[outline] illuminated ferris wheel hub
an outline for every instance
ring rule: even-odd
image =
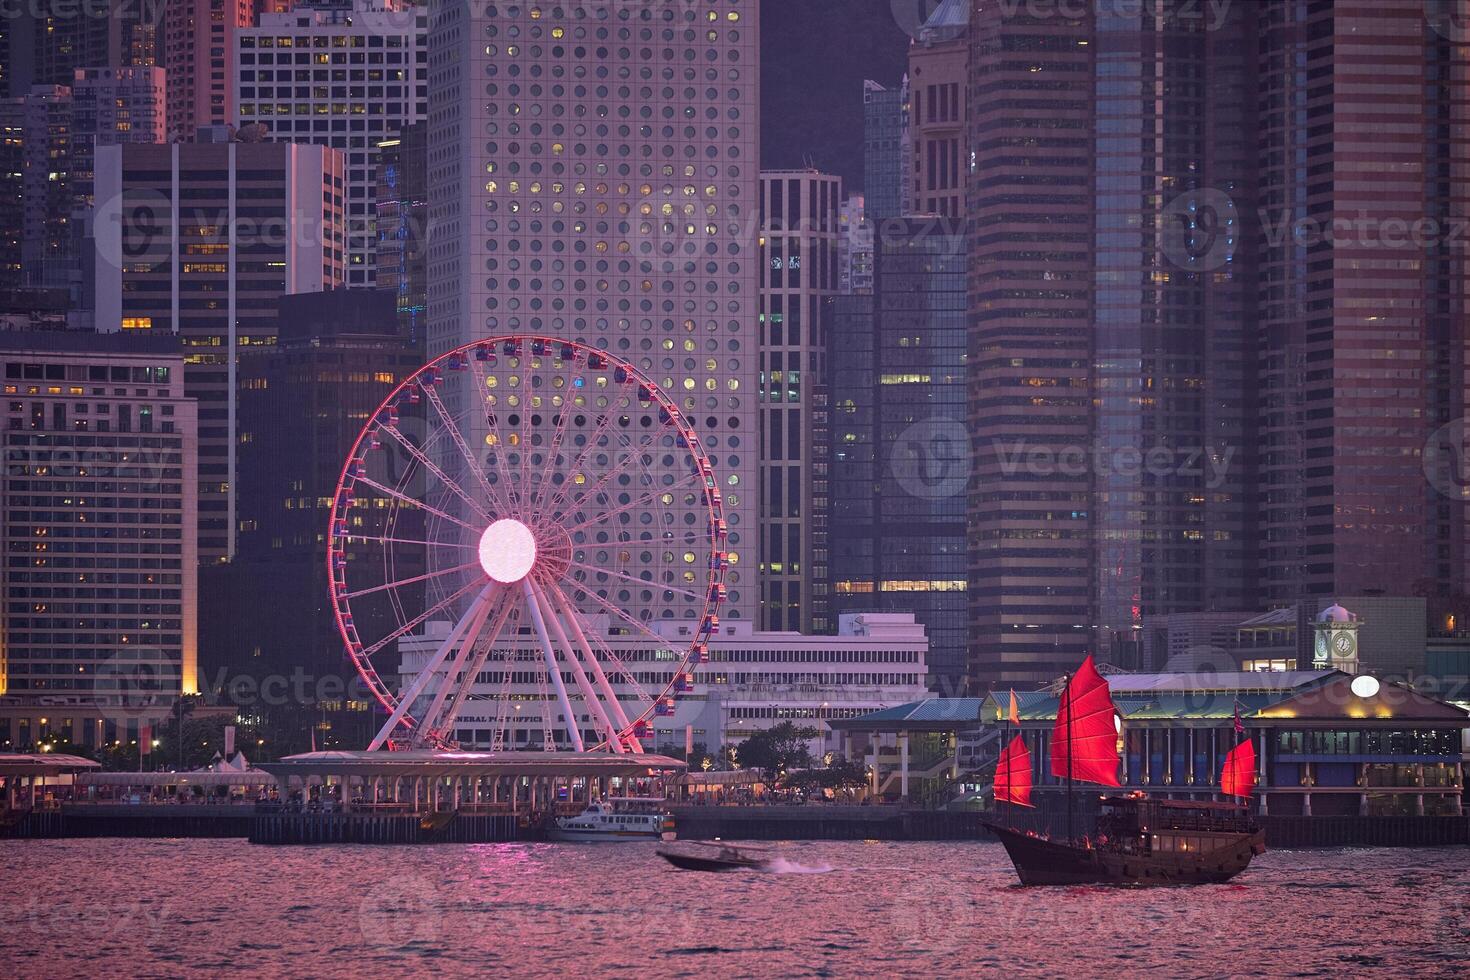
[[[532,570],[536,563],[537,551],[535,538],[530,529],[521,521],[511,518],[502,518],[489,525],[481,536],[478,551],[479,561],[487,576],[494,581],[504,584],[515,584],[524,579]]]
[[[460,710],[467,701],[489,701],[496,717],[494,748],[503,746],[525,701],[537,696],[547,720],[560,710],[560,725],[545,721],[543,746],[553,749],[558,728],[572,748],[641,753],[655,716],[673,714],[676,698],[693,690],[695,667],[706,659],[733,558],[715,468],[681,405],[634,365],[598,348],[560,339],[511,335],[477,342],[440,355],[400,382],[365,423],[345,464],[332,503],[328,555],[331,600],[347,653],[389,717],[370,747],[452,748]],[[401,691],[383,680],[396,671],[397,641],[419,638],[436,618],[452,628]],[[598,623],[638,642],[637,671],[623,662],[629,647],[612,644]],[[676,632],[656,628],[671,618],[688,624]],[[535,674],[537,692],[524,690]]]

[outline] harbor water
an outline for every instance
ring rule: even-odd
[[[1148,888],[1021,888],[997,843],[802,842],[777,845],[773,871],[704,874],[674,870],[656,856],[652,843],[258,847],[234,840],[78,840],[0,841],[0,958],[7,976],[432,976],[609,977],[932,976],[1006,974],[1010,976],[1107,975],[1153,971],[1166,976],[1336,976],[1370,970],[1380,976],[1463,975],[1470,967],[1470,848],[1271,851],[1226,886]]]

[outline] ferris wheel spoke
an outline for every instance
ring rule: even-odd
[[[635,461],[642,464],[645,455],[652,456],[652,451],[645,447],[640,447],[636,449],[629,448],[625,455],[591,487],[585,490],[577,496],[576,500],[580,501],[595,497],[600,493],[606,492],[605,488],[626,471],[630,463]],[[568,501],[567,509],[572,509],[574,501]],[[652,464],[643,464],[647,467]]]
[[[359,476],[354,478],[358,482],[363,483],[411,506],[425,511],[457,525],[465,529],[478,534],[481,530],[450,514],[397,490],[392,489],[365,476]]]
[[[474,401],[481,418],[487,418],[487,406],[485,402],[488,377],[479,358],[472,356],[469,361],[471,373],[474,380],[475,397]],[[510,486],[507,481],[504,496],[498,494],[493,498],[509,512],[509,500]],[[497,462],[503,449],[498,441],[493,447]]]
[[[624,573],[596,566],[588,565],[574,561],[568,561],[569,566],[585,570],[590,573],[610,576],[644,587],[679,594],[694,600],[702,600],[706,597],[701,593],[670,585],[643,579]]]
[[[500,665],[502,673],[495,719],[495,728],[492,737],[492,751],[497,751],[497,747],[503,747],[504,741],[503,733],[507,725],[507,713],[510,707],[510,686],[518,656],[518,650],[513,641],[508,661],[503,657]],[[515,625],[510,627],[512,637],[517,636],[520,622],[520,609],[518,605],[513,609],[511,618]],[[487,655],[492,651],[487,648]]]
[[[611,510],[601,512],[595,517],[573,524],[565,525],[564,529],[570,534],[605,522],[609,519],[627,511],[644,506],[665,495],[678,491],[699,480],[698,476],[689,476],[680,481],[651,491],[633,499]],[[581,512],[579,506],[576,512]]]
[[[558,416],[558,421],[545,462],[537,484],[530,488],[530,499],[528,503],[528,513],[535,515],[539,514],[547,499],[551,496],[552,486],[551,480],[555,469],[555,463],[567,430],[568,406],[564,401]]]
[[[642,705],[652,706],[657,700],[645,690],[635,674],[602,638],[593,633],[587,633],[586,638],[591,646],[595,648],[594,659],[604,659],[611,665],[617,676],[621,678],[621,682],[633,691],[633,700]],[[609,677],[609,684],[613,679]]]
[[[374,586],[350,592],[344,593],[341,598],[350,600],[363,596],[401,587],[472,569],[481,568],[479,560],[399,580],[384,583]]]
[[[504,487],[504,494],[497,494],[495,498],[507,514],[513,512],[512,501],[514,482],[510,478],[509,470],[504,460],[505,441],[498,431],[494,433],[496,441],[492,448],[495,465],[499,480]],[[478,405],[482,415],[486,414],[485,397],[484,393],[487,386],[487,376],[481,363],[477,358],[471,358],[471,371],[475,379]]]
[[[452,479],[419,448],[412,445],[396,426],[382,426],[380,430],[388,432],[396,441],[426,469],[435,475],[444,486],[463,501],[484,520],[491,521],[491,515],[456,482]]]
[[[657,700],[644,689],[636,674],[612,648],[605,640],[594,633],[588,633],[587,637],[590,643],[595,646],[599,656],[603,657],[611,664],[626,686],[632,689],[635,700],[650,707]]]
[[[598,450],[599,444],[607,434],[612,420],[622,406],[618,404],[626,392],[620,387],[609,398],[609,403],[599,420],[598,426],[584,448],[567,472],[568,479],[548,503],[545,509],[547,513],[553,512],[560,502],[564,502],[575,477],[586,464],[592,453]]]
[[[472,581],[466,585],[377,641],[371,646],[365,647],[359,655],[368,658],[396,640],[401,638],[434,616],[446,610],[453,604],[464,598],[470,592],[482,584],[476,581]]]
[[[532,399],[531,386],[532,378],[529,359],[523,359],[524,370],[521,375],[522,381],[522,392],[521,397],[522,405],[519,443],[520,447],[520,478],[518,486],[523,503],[530,499],[529,484],[529,475],[531,448],[532,422]]]
[[[623,610],[600,596],[593,590],[572,579],[565,579],[567,583],[622,621],[632,626],[657,645],[674,653],[678,652],[675,647],[668,639],[651,630],[647,625],[630,616]]]
[[[449,541],[432,541],[384,536],[358,535],[349,533],[346,537],[348,542],[359,541],[386,544],[400,544],[431,547],[445,547],[472,550],[477,550],[478,544]]]
[[[462,431],[447,411],[434,385],[420,382],[419,386],[440,417],[444,426],[479,485],[490,500],[498,500],[497,496],[486,479],[480,466],[465,440]]]

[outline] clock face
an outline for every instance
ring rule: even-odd
[[[1316,639],[1316,646],[1318,654],[1324,656],[1328,653],[1329,643],[1328,637],[1325,631],[1318,631]]]
[[[1355,643],[1353,636],[1349,633],[1345,632],[1340,632],[1334,638],[1333,645],[1336,652],[1339,656],[1345,657],[1351,655],[1354,649]]]

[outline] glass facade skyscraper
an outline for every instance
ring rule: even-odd
[[[966,347],[964,235],[958,222],[936,219],[887,220],[876,230],[873,293],[833,297],[829,362],[832,448],[830,470],[832,511],[830,530],[833,612],[912,612],[930,634],[929,683],[938,692],[952,694],[960,689],[965,671],[966,631],[965,498],[969,469],[965,419]]]
[[[890,89],[872,80],[864,81],[864,194],[867,217],[875,220],[902,215],[909,209],[907,188],[909,164],[908,81],[906,77],[899,86]]]
[[[1253,212],[1254,15],[1232,6],[1218,22],[1108,10],[1075,19],[1043,18],[986,6],[972,20],[969,106],[970,410],[976,477],[971,489],[971,680],[978,686],[1043,683],[1073,668],[1088,652],[1124,666],[1137,665],[1144,618],[1179,612],[1254,608],[1252,513],[1253,453],[1249,334],[1253,313],[1252,240],[1241,217]]]

